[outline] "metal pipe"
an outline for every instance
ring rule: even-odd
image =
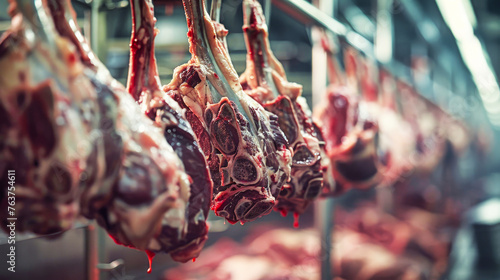
[[[318,202],[316,210],[318,210],[316,214],[320,214],[316,221],[320,223],[316,227],[320,229],[321,243],[321,249],[320,253],[321,259],[321,280],[329,280],[333,279],[334,273],[332,263],[333,257],[332,253],[333,245],[333,240],[332,236],[334,223],[335,198],[326,198]]]
[[[221,9],[221,0],[212,0],[211,4],[210,15],[211,19],[216,22],[220,23]]]
[[[393,62],[394,31],[394,28],[392,14],[390,10],[393,5],[393,0],[377,0],[376,29],[376,34],[374,44],[375,53],[377,60],[387,64]],[[384,184],[377,188],[376,189],[376,199],[379,209],[385,212],[392,213],[394,204],[394,197],[391,185]]]
[[[313,108],[321,102],[324,98],[328,82],[327,77],[327,55],[324,50],[321,41],[324,31],[321,27],[314,26],[311,28],[312,48],[312,69],[311,73],[312,89],[312,102]],[[337,1],[314,0],[313,4],[329,16],[334,18],[334,11]]]
[[[393,59],[394,34],[393,30],[394,30],[392,18],[392,13],[390,12],[390,8],[393,4],[393,0],[378,0],[377,3],[376,28],[376,34],[374,44],[376,58],[380,61],[384,63],[390,63]]]
[[[107,51],[106,46],[107,37],[106,33],[106,11],[102,8],[103,4],[103,0],[93,0],[91,3],[91,25],[90,27],[91,31],[90,33],[91,41],[90,41],[92,49],[99,59],[104,62],[106,61],[106,55]]]
[[[326,13],[313,6],[313,5],[303,0],[272,0],[273,4],[301,22],[306,25],[318,25],[338,35],[343,36],[347,36],[348,29],[341,23],[334,19]]]
[[[320,235],[321,248],[320,253],[321,275],[321,280],[331,280],[333,277],[333,271],[331,263],[332,257],[331,253],[332,249],[333,216],[334,206],[334,202],[333,198],[327,198],[315,202],[315,226]],[[327,63],[326,54],[321,43],[321,38],[323,34],[322,28],[314,26],[311,31],[311,35],[313,43],[312,50],[312,81],[313,89],[312,98],[313,107],[323,100],[326,92],[327,82]],[[325,11],[326,16],[333,20],[334,12],[334,8],[337,3],[337,0],[314,0],[312,3],[322,11]]]
[[[271,12],[271,0],[264,0],[264,6],[263,4],[264,11],[264,15],[266,20],[266,24],[269,28],[270,24]]]
[[[368,40],[348,27],[328,15],[328,14],[309,3],[304,0],[272,0],[274,5],[307,26],[319,26],[331,32],[344,39],[352,46],[392,73],[393,76],[399,79],[409,83],[412,81],[411,72],[410,68],[397,61],[393,60],[389,63],[380,62],[374,55],[374,45]],[[420,97],[428,101],[428,99],[420,95]]]
[[[97,255],[97,230],[95,225],[96,224],[92,223],[87,226],[83,228],[84,232],[84,239],[85,261],[85,279],[92,280],[99,280],[97,269],[97,262],[98,264]]]
[[[103,228],[99,227],[97,229],[97,247],[98,259],[99,263],[105,263],[109,262],[108,257],[106,245],[107,245],[107,241],[105,241],[109,238],[106,232]],[[105,280],[109,278],[108,276],[108,272],[104,270],[99,270],[99,280]],[[93,267],[97,267],[97,263],[96,265]]]

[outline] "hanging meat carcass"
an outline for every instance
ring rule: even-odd
[[[401,97],[397,91],[395,80],[385,69],[381,69],[379,73],[380,85],[380,93],[378,105],[374,109],[374,113],[378,116],[379,132],[379,155],[385,166],[383,180],[385,185],[391,185],[402,176],[405,176],[414,166],[413,160],[415,152],[415,142],[416,136],[410,124],[402,117]]]
[[[175,228],[165,226],[163,230],[166,233],[171,232],[171,239],[163,250],[167,251],[177,250],[183,247],[192,249],[182,249],[182,256],[179,252],[173,255],[174,259],[184,261],[197,257],[207,238],[208,228],[206,221],[212,198],[212,182],[205,157],[197,141],[194,133],[190,125],[182,114],[182,110],[174,100],[162,91],[154,51],[154,39],[158,31],[155,27],[154,8],[150,0],[132,0],[131,4],[133,28],[132,26],[131,51],[129,73],[127,88],[129,93],[139,102],[144,113],[161,128],[167,141],[173,148],[183,163],[186,172],[191,178],[190,190],[188,203],[184,214],[188,225],[182,236],[175,235]]]
[[[197,244],[189,243],[186,239],[189,223],[186,213],[190,198],[190,183],[193,179],[185,173],[183,163],[165,139],[163,131],[147,118],[121,84],[112,78],[109,72],[95,56],[85,41],[76,24],[73,11],[69,0],[53,0],[45,2],[58,34],[77,48],[73,58],[73,63],[78,65],[86,84],[85,88],[93,92],[95,111],[91,116],[99,120],[101,133],[112,137],[106,141],[96,141],[94,148],[95,155],[88,161],[89,171],[89,178],[100,178],[103,173],[102,164],[109,160],[117,170],[115,179],[108,182],[97,180],[88,180],[84,186],[81,198],[82,213],[88,218],[95,218],[100,225],[104,227],[112,238],[119,244],[147,251],[150,257],[156,252],[170,253],[175,260],[186,261],[193,256],[197,256],[205,239],[203,232],[199,239],[192,239]],[[205,221],[203,215],[199,215],[198,219]]]
[[[370,104],[360,95],[358,83],[357,54],[351,49],[345,50],[345,59],[346,77],[342,74],[330,44],[325,38],[322,42],[328,54],[328,60],[330,85],[327,90],[326,101],[317,108],[315,119],[321,129],[330,163],[330,170],[337,185],[330,193],[336,195],[342,193],[351,188],[365,189],[378,184],[381,180],[384,167],[378,158],[376,142],[378,130],[376,119],[369,108]]]
[[[415,91],[406,83],[399,81],[396,88],[401,96],[402,115],[405,120],[410,124],[415,136],[414,146],[415,153],[412,159],[413,165],[417,172],[428,174],[432,172],[442,159],[445,149],[445,135],[440,133],[440,128],[438,114],[438,110],[432,110],[432,104],[419,97]]]
[[[297,214],[303,213],[312,200],[318,196],[321,190],[323,178],[321,170],[321,152],[318,139],[313,124],[310,111],[305,98],[301,96],[302,86],[288,81],[282,65],[275,57],[270,47],[268,36],[268,30],[260,4],[254,0],[243,0],[244,23],[243,30],[247,47],[247,70],[240,76],[240,81],[245,92],[258,102],[263,105],[265,109],[277,115],[279,124],[288,139],[288,146],[293,152],[291,175],[291,180],[281,189],[275,209],[283,213],[291,211]]]
[[[95,119],[89,119],[88,114],[96,108],[90,103],[93,93],[82,84],[81,69],[71,60],[75,57],[74,49],[65,42],[53,36],[51,26],[40,25],[33,3],[25,3],[25,17],[18,11],[15,3],[11,3],[12,20],[10,28],[3,34],[0,43],[0,66],[4,69],[0,78],[0,159],[1,205],[4,210],[0,212],[2,227],[6,227],[9,218],[16,218],[16,231],[40,234],[51,234],[71,228],[79,212],[78,200],[79,186],[83,179],[88,178],[86,164],[92,156],[88,148],[87,137],[96,131],[98,123]],[[8,170],[13,170],[15,174],[14,188],[8,189]],[[101,179],[117,174],[110,164],[107,173],[101,173]],[[31,25],[29,18],[36,23]]]
[[[85,73],[85,67],[80,63],[78,51],[70,41],[58,35],[49,15],[47,6],[38,6],[30,1],[20,1],[18,6],[12,3],[13,20],[11,28],[5,34],[1,42],[0,64],[7,69],[14,67],[16,71],[6,71],[2,77],[1,93],[6,125],[1,138],[4,142],[2,156],[7,168],[23,170],[16,185],[16,206],[17,230],[45,234],[53,233],[70,228],[78,212],[78,197],[87,198],[81,201],[83,213],[95,212],[111,201],[111,189],[118,189],[117,198],[125,200],[149,198],[148,190],[162,194],[156,202],[164,212],[171,207],[178,197],[178,190],[187,179],[175,154],[151,123],[141,115],[133,101],[105,90],[99,82]],[[128,178],[133,171],[136,158],[149,164],[143,171],[152,178],[142,182],[141,197],[135,197]],[[15,155],[9,153],[17,147]]]
[[[222,216],[232,223],[239,222],[244,223],[270,213],[275,204],[275,200],[285,182],[290,178],[291,153],[287,148],[287,139],[279,127],[277,116],[266,111],[256,102],[243,92],[236,73],[222,41],[218,39],[215,26],[205,10],[204,1],[185,0],[184,4],[188,25],[188,35],[192,57],[189,62],[176,68],[174,72],[174,79],[163,89],[186,110],[186,117],[193,129],[207,158],[214,185],[214,196],[212,208],[218,216]]]

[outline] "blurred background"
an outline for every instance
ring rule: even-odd
[[[244,226],[225,224],[221,218],[210,216],[211,231],[205,250],[196,262],[183,265],[175,263],[168,257],[159,255],[154,260],[152,274],[146,274],[148,261],[144,253],[116,245],[103,232],[84,222],[59,238],[51,237],[20,236],[18,246],[18,271],[14,278],[2,268],[0,279],[95,279],[94,270],[88,270],[89,255],[98,254],[100,279],[334,279],[500,279],[500,147],[500,90],[498,85],[500,69],[500,1],[493,0],[261,0],[268,18],[270,42],[277,59],[282,62],[289,80],[303,85],[303,94],[311,107],[320,102],[327,85],[325,60],[315,52],[315,28],[324,27],[313,19],[333,18],[354,33],[345,40],[367,56],[372,57],[415,88],[418,93],[467,126],[472,139],[466,148],[458,152],[448,145],[440,162],[432,172],[409,174],[384,190],[350,191],[340,197],[323,199],[301,216],[298,228],[293,228],[293,216],[282,217],[276,212]],[[72,0],[81,27],[96,53],[120,82],[126,85],[131,27],[130,7],[127,0]],[[175,68],[189,60],[186,19],[181,1],[162,0],[154,2],[159,33],[156,39],[156,54],[162,84],[168,84]],[[242,0],[222,0],[221,21],[229,31],[227,42],[232,61],[239,75],[246,69],[246,49],[242,31]],[[10,26],[6,0],[0,0],[0,34]],[[334,225],[327,229],[334,245],[324,243],[325,220]],[[320,268],[326,261],[330,264],[328,278]],[[0,252],[8,251],[4,236],[0,240]],[[331,259],[323,260],[325,250],[331,253]],[[4,264],[5,254],[1,252],[0,259]]]

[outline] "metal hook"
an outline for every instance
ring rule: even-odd
[[[119,267],[124,265],[124,260],[122,259],[118,259],[108,263],[101,263],[97,264],[97,268],[101,270],[108,271],[114,270],[115,269]]]
[[[98,263],[96,267],[100,270],[110,273],[112,278],[110,279],[123,280],[129,280],[134,278],[126,275],[125,270],[125,263],[123,259],[118,259],[108,263]],[[120,271],[117,271],[118,268],[121,268]]]

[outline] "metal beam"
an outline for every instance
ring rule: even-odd
[[[319,26],[331,32],[344,39],[352,46],[377,63],[384,68],[391,72],[394,77],[405,82],[412,84],[412,80],[411,69],[403,64],[393,59],[390,63],[384,63],[379,61],[374,54],[374,44],[347,26],[332,18],[328,14],[309,3],[303,0],[272,0],[273,4],[277,7],[307,26]],[[427,98],[419,94],[419,96],[427,102],[434,103]]]
[[[364,37],[347,26],[334,19],[326,13],[307,2],[303,0],[273,0],[274,5],[307,26],[319,26],[345,39],[348,43],[368,57],[372,58],[374,61],[378,61],[375,57],[373,43],[368,40]],[[411,78],[410,77],[404,77],[405,81]]]
[[[320,10],[311,4],[303,0],[272,0],[273,4],[287,13],[301,22],[306,25],[315,25],[320,26],[338,35],[343,36],[347,35],[347,28],[341,23],[334,19],[326,13]]]

